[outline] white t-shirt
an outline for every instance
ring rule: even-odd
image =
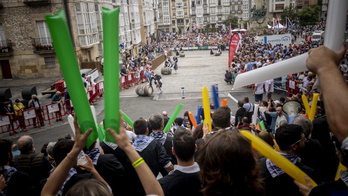
[[[263,94],[264,92],[264,82],[258,82],[260,83],[256,83],[255,86],[256,89],[255,94]]]
[[[287,123],[287,119],[286,118],[283,114],[282,116],[278,116],[276,120],[275,128],[277,129],[278,127],[285,123]]]
[[[266,92],[274,92],[274,80],[273,79],[269,79],[271,80],[267,80],[265,83],[265,86]],[[269,86],[270,84],[270,88],[269,90]]]
[[[303,81],[303,82],[302,86],[305,87],[307,87],[309,82],[307,78],[308,77],[304,77],[302,81]]]

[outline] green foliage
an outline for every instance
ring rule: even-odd
[[[318,23],[319,17],[320,6],[317,5],[313,7],[306,7],[308,6],[303,7],[303,9],[299,12],[297,14],[299,21],[300,25],[314,25]]]
[[[283,22],[286,21],[286,17],[287,18],[291,21],[292,21],[296,20],[297,16],[297,13],[295,11],[294,6],[293,8],[290,4],[290,7],[286,6],[284,9],[282,14],[281,15],[281,19]]]
[[[232,28],[237,28],[238,26],[238,18],[237,16],[229,15],[228,19],[224,20],[222,23],[226,25],[228,28],[229,24],[231,24]]]

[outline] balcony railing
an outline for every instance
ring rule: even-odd
[[[0,41],[0,56],[4,57],[5,56],[11,56],[13,55],[12,42],[8,40],[4,40],[6,41]]]
[[[34,51],[34,53],[39,54],[54,54],[55,52],[52,42],[50,37],[46,37],[44,38],[33,38],[33,42],[32,44]]]
[[[51,3],[51,0],[24,0],[23,3],[29,6],[42,6],[47,5]]]

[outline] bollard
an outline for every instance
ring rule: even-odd
[[[185,92],[184,87],[181,87],[181,93],[182,99],[185,99]]]

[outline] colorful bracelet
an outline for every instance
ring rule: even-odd
[[[132,165],[135,169],[137,167],[144,162],[144,160],[141,156],[139,159],[132,163]]]

